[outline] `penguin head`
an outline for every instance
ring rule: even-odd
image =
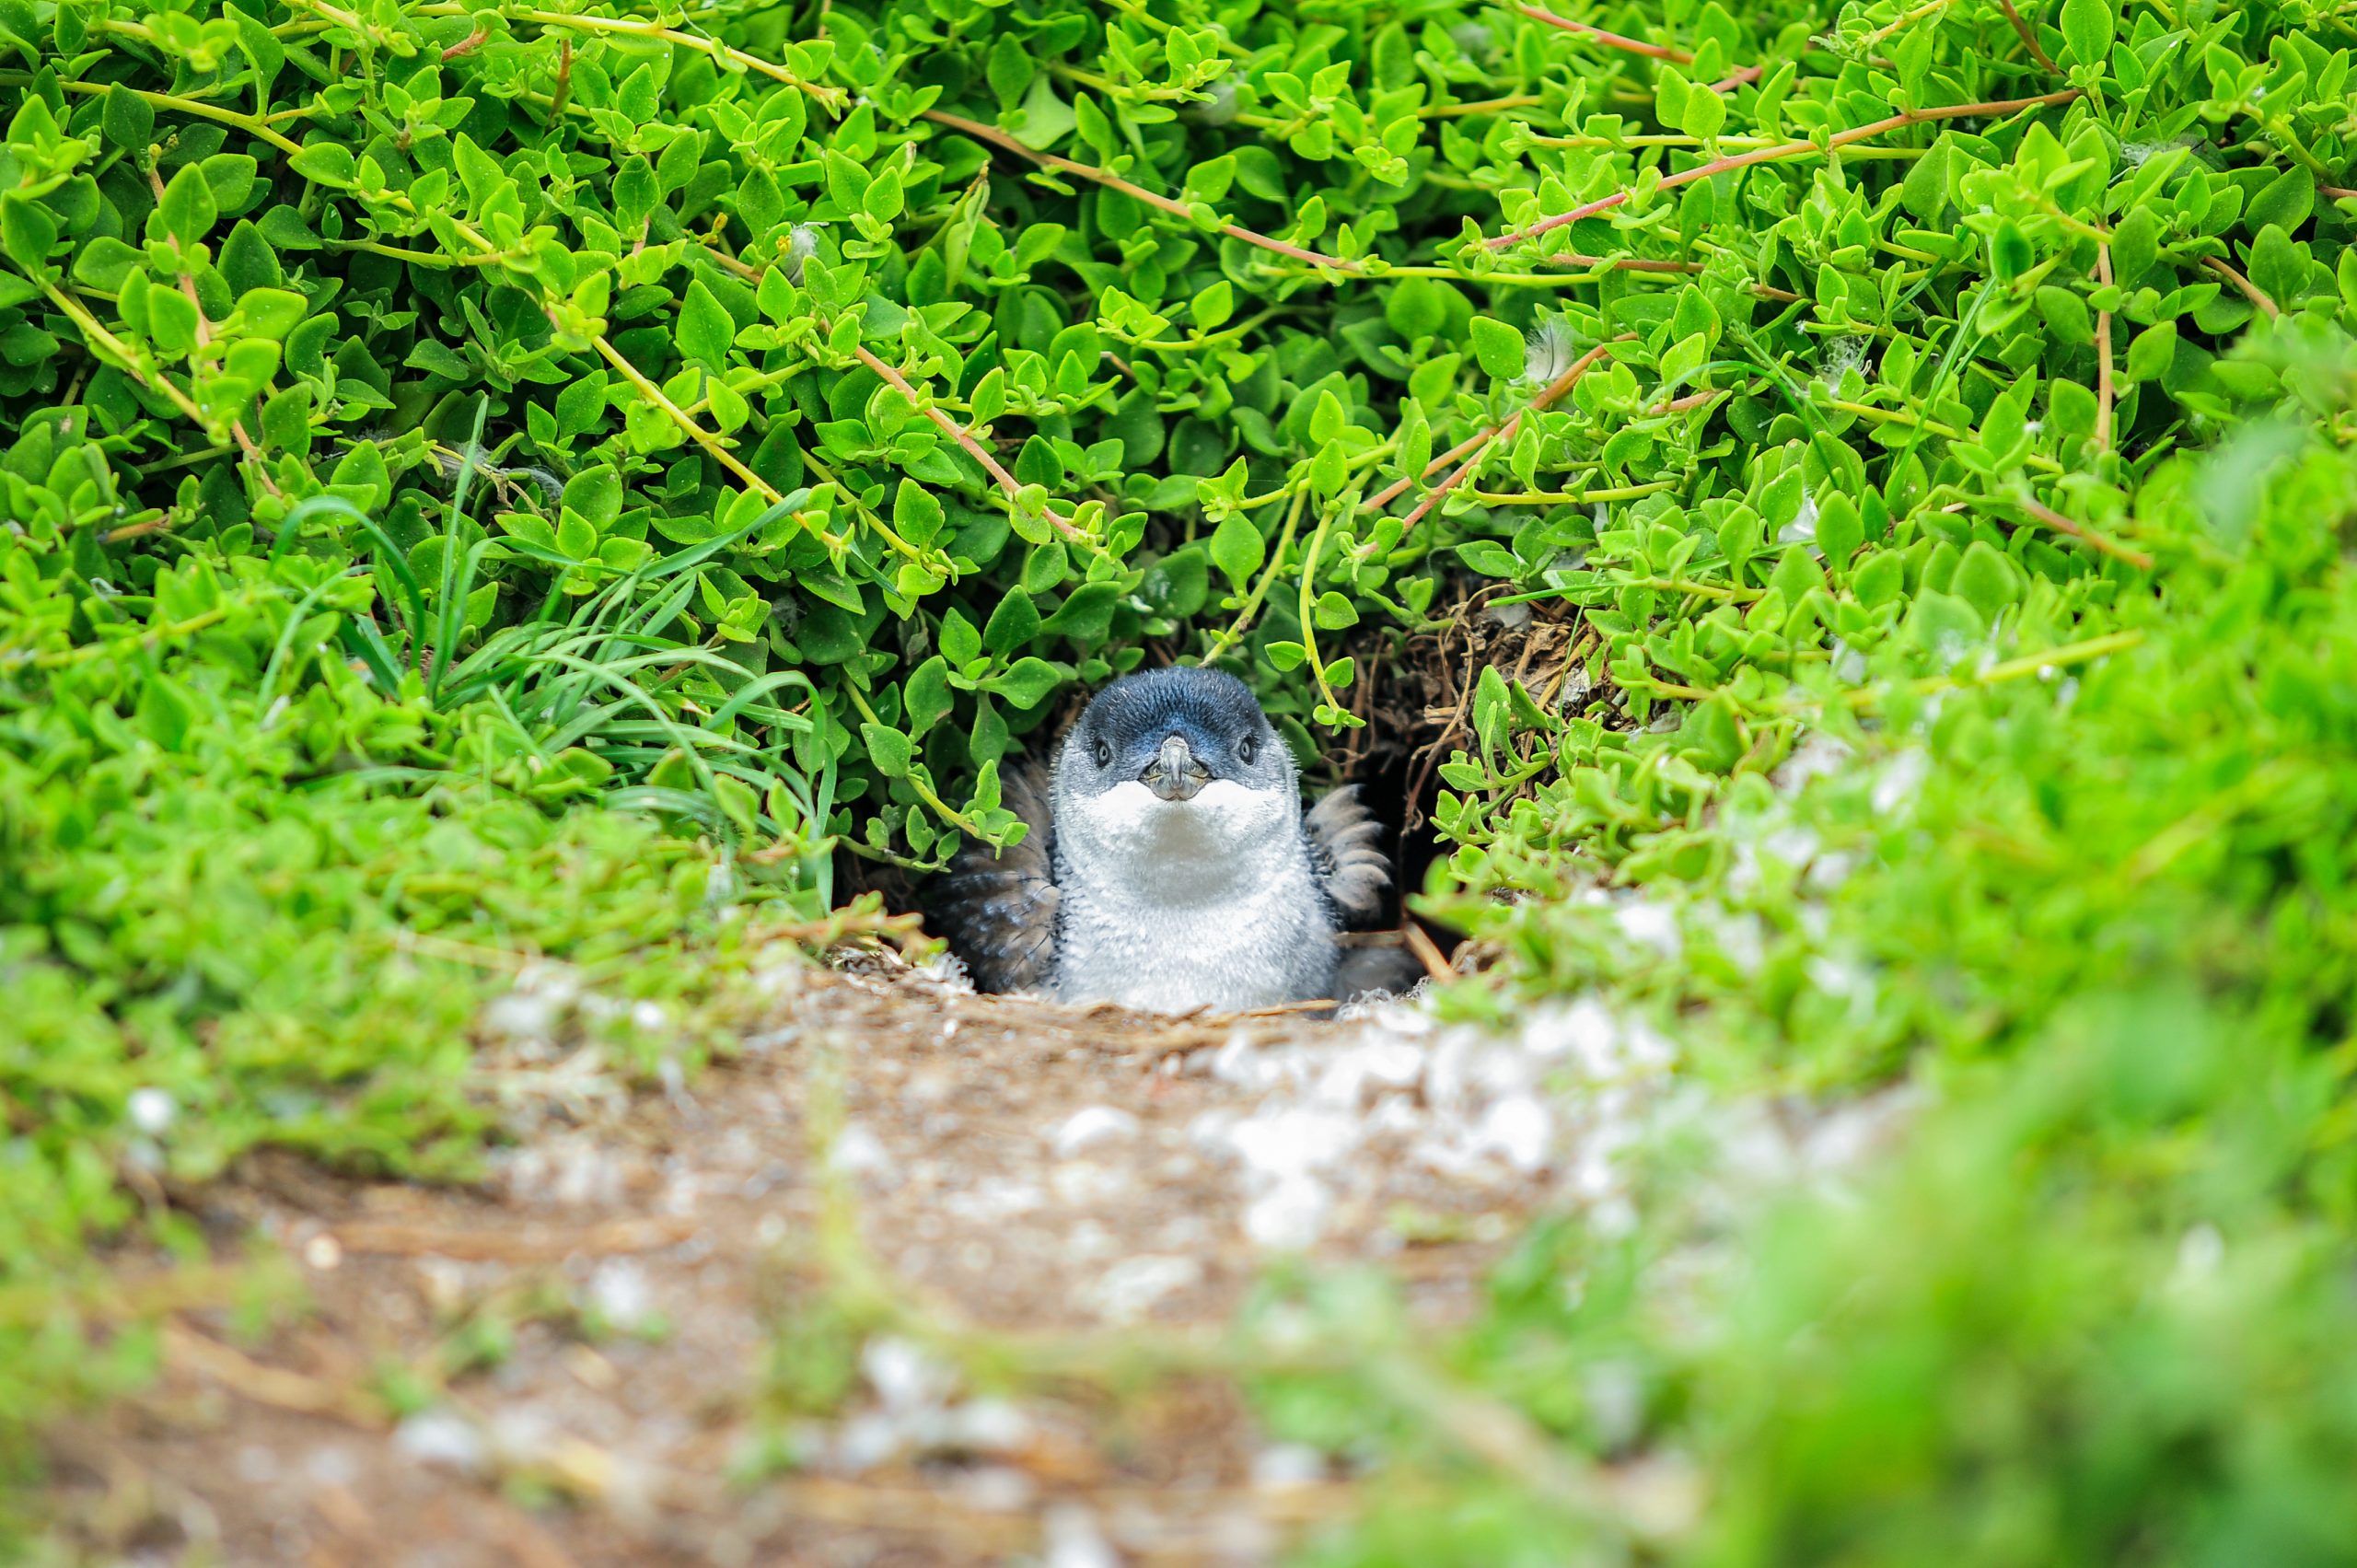
[[[1124,677],[1099,692],[1067,736],[1055,765],[1055,819],[1059,843],[1082,869],[1116,877],[1167,878],[1173,890],[1205,886],[1250,872],[1250,865],[1227,863],[1299,835],[1300,806],[1295,760],[1247,686],[1229,674],[1202,668],[1170,668]]]

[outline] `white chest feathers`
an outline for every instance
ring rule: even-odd
[[[1303,843],[1298,800],[1288,792],[1251,789],[1220,779],[1184,802],[1161,799],[1142,784],[1128,781],[1097,794],[1060,797],[1056,816],[1057,880],[1062,890],[1054,989],[1060,1001],[1105,1002],[1174,1013],[1202,1007],[1232,1011],[1326,996],[1338,956],[1331,919],[1313,880]]]

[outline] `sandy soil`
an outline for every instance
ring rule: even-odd
[[[157,1385],[53,1434],[49,1499],[70,1555],[93,1563],[363,1565],[824,1564],[1258,1562],[1354,1503],[1353,1485],[1314,1453],[1269,1443],[1232,1383],[1195,1352],[1230,1323],[1272,1258],[1380,1265],[1434,1324],[1463,1317],[1487,1265],[1537,1202],[1608,1199],[1608,1124],[1573,1125],[1539,1081],[1608,1084],[1584,1102],[1608,1121],[1628,1075],[1658,1069],[1664,1051],[1577,1006],[1508,1043],[1395,1008],[1356,1021],[1156,1019],[968,994],[917,977],[797,970],[740,1058],[669,1091],[620,1097],[528,1050],[514,1057],[523,1135],[479,1189],[353,1182],[284,1157],[261,1160],[202,1195],[199,1217],[225,1257],[283,1252],[308,1308],[260,1327],[227,1306],[192,1308],[168,1320]],[[528,1036],[547,1000],[520,992],[500,1026]]]

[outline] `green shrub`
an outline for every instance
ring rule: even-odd
[[[1659,1381],[1643,1438],[1704,1455],[1725,1504],[1687,1547],[1728,1561],[2327,1560],[2347,1520],[2305,1504],[2347,1450],[2348,1115],[2352,638],[2348,411],[2357,372],[2345,18],[2309,6],[1639,3],[1578,16],[1524,6],[701,6],[611,15],[389,0],[167,8],[9,0],[0,91],[0,1090],[12,1105],[0,1270],[37,1277],[134,1213],[126,1159],[200,1178],[260,1140],[398,1169],[448,1170],[481,1132],[462,1027],[505,961],[545,951],[596,966],[645,945],[741,955],[744,901],[807,923],[836,903],[835,849],[921,870],[1009,828],[995,769],[1080,689],[1155,656],[1227,661],[1254,681],[1305,756],[1376,710],[1376,665],[1421,656],[1472,588],[1570,628],[1553,668],[1478,670],[1445,748],[1432,903],[1504,957],[1469,1009],[1580,986],[1675,1018],[1689,1067],[1732,1090],[1859,1087],[1917,1063],[1949,1100],[1866,1207],[1875,1225],[1771,1228],[1700,1334],[1643,1322],[1640,1290],[1598,1329],[1550,1306],[1604,1254],[1543,1237],[1458,1356],[1580,1453],[1599,1440],[1521,1373],[1616,1346]],[[1346,1561],[1479,1561],[1589,1536],[1516,1485],[1435,1466],[1414,1520],[1334,1545]],[[2191,1318],[2154,1293],[2191,1224],[2269,1266]],[[1605,882],[1667,911],[1674,948],[1581,896]],[[161,1089],[183,1118],[160,1154],[130,1113],[134,1089]],[[1769,784],[1812,736],[1852,760],[1796,788]],[[1629,1241],[1625,1272],[1678,1253],[1674,1203]],[[1856,1357],[1828,1363],[1792,1325],[1838,1323]],[[2061,1308],[2013,1275],[2014,1253],[2073,1285]]]

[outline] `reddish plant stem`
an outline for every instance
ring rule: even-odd
[[[1446,452],[1429,459],[1416,478],[1426,478],[1478,449],[1510,425],[1481,430]],[[1554,385],[1542,390],[1531,406],[1542,410],[1555,401],[1586,366],[1585,359]],[[1364,505],[1379,512],[1411,486],[1412,481],[1405,476],[1369,499]],[[1633,334],[1622,334],[1612,342],[1630,341]],[[1591,352],[1590,357],[1607,351],[1608,344]]]
[[[922,412],[981,465],[1005,495],[1011,506],[1016,504],[1020,484],[976,436],[945,411],[926,401]],[[916,390],[899,371],[863,346],[855,345],[853,351],[858,359],[907,399],[913,409],[921,403]],[[1068,519],[1051,508],[1042,508],[1048,520],[1068,539],[1083,543],[1088,542],[1086,534]]]
[[[1087,180],[1191,222],[1193,215],[1187,203],[1146,190],[1101,168],[1032,148],[994,127],[943,110],[927,110],[921,117],[1035,162],[1044,168]],[[1316,265],[1351,272],[1361,270],[1358,262],[1295,246],[1224,221],[1218,232],[1284,257]]]
[[[2072,88],[2029,98],[1911,110],[1832,135],[1826,143],[1800,140],[1732,155],[1666,177],[1655,188],[1656,192],[1678,188],[1732,170],[1852,145],[1896,130],[1947,119],[2005,116],[2033,108],[2057,105],[2081,98],[2080,89]],[[1625,189],[1521,229],[1484,241],[1484,248],[1493,251],[1627,203],[1634,193]]]
[[[490,32],[478,27],[467,37],[442,51],[441,59],[446,63],[459,58],[479,49],[490,40]]]
[[[1608,266],[1618,270],[1642,273],[1691,274],[1705,271],[1704,263],[1661,259],[1605,257],[1573,252],[1543,258],[1549,263],[1568,266]]]
[[[1593,365],[1611,352],[1609,343],[1597,345],[1582,355],[1573,366],[1538,393],[1529,403],[1491,432],[1469,444],[1475,448],[1466,461],[1437,484],[1402,521],[1402,538],[1477,468],[1490,445],[1513,439],[1527,415],[1543,411],[1570,390]],[[1396,497],[1397,489],[1386,492],[1387,496]]]
[[[2349,199],[2357,199],[2357,190],[2332,186],[2320,185],[2316,187],[2318,193],[2333,200]]]
[[[2155,563],[2151,555],[2123,545],[2095,530],[2033,499],[2023,498],[2016,503],[2026,512],[2039,522],[2081,540],[2091,548],[2143,570],[2150,570]]]
[[[1672,47],[1651,43],[1621,35],[1528,5],[1516,5],[1516,10],[1532,20],[1573,33],[1606,47],[1674,64],[1690,64],[1694,58],[1691,54]]]
[[[574,55],[572,41],[567,37],[560,41],[559,64],[551,100],[549,124],[552,127],[560,123],[570,94]]]
[[[2011,25],[2039,65],[2049,73],[2060,74],[2057,64],[2043,48],[2031,27],[2019,13],[2012,0],[1998,0],[1998,4]]]
[[[1496,432],[1493,427],[1478,433],[1446,452],[1432,459],[1415,478],[1425,478],[1464,457],[1488,441]],[[1379,511],[1407,491],[1415,481],[1404,476],[1369,499],[1367,505]]]
[[[112,544],[162,531],[173,526],[175,518],[168,512],[164,516],[143,523],[120,527],[106,533],[103,537],[106,543]]]
[[[284,494],[270,473],[263,455],[245,428],[241,419],[232,418],[231,431],[246,459],[263,486],[273,497],[283,499]],[[194,310],[197,320],[197,343],[200,350],[209,345],[213,338],[213,326],[199,297],[196,283],[192,274],[182,273],[179,280],[181,291]],[[147,172],[160,197],[163,183],[152,166]]]
[[[2098,313],[2096,329],[2096,343],[2098,355],[2097,410],[2094,442],[2099,450],[2111,449],[2113,408],[2115,394],[2111,313],[2107,310]],[[2107,241],[2097,245],[2096,274],[2099,285],[2108,289],[2114,282]]]
[[[1531,19],[1589,40],[1602,46],[1676,64],[1691,64],[1696,57],[1689,52],[1672,47],[1649,43],[1572,19],[1535,6],[1517,4],[1516,10]],[[1709,90],[1721,93],[1757,79],[1766,69],[1761,65],[1742,66],[1722,80],[1710,85]]]
[[[1656,415],[1689,412],[1728,394],[1724,388],[1693,392],[1657,405],[1651,412]]]
[[[927,402],[921,411],[980,464],[1013,504],[1021,485],[974,434],[943,410]],[[895,368],[863,346],[855,344],[853,351],[861,363],[899,391],[914,410],[921,402],[915,388]],[[702,247],[706,255],[738,275],[758,284],[764,270],[746,262],[712,244]],[[1067,518],[1049,508],[1044,515],[1067,538],[1085,543],[1087,536]]]
[[[2281,316],[2280,307],[2270,296],[2258,287],[2243,273],[2220,258],[2202,258],[2202,265],[2231,282],[2259,309],[2271,320]]]

